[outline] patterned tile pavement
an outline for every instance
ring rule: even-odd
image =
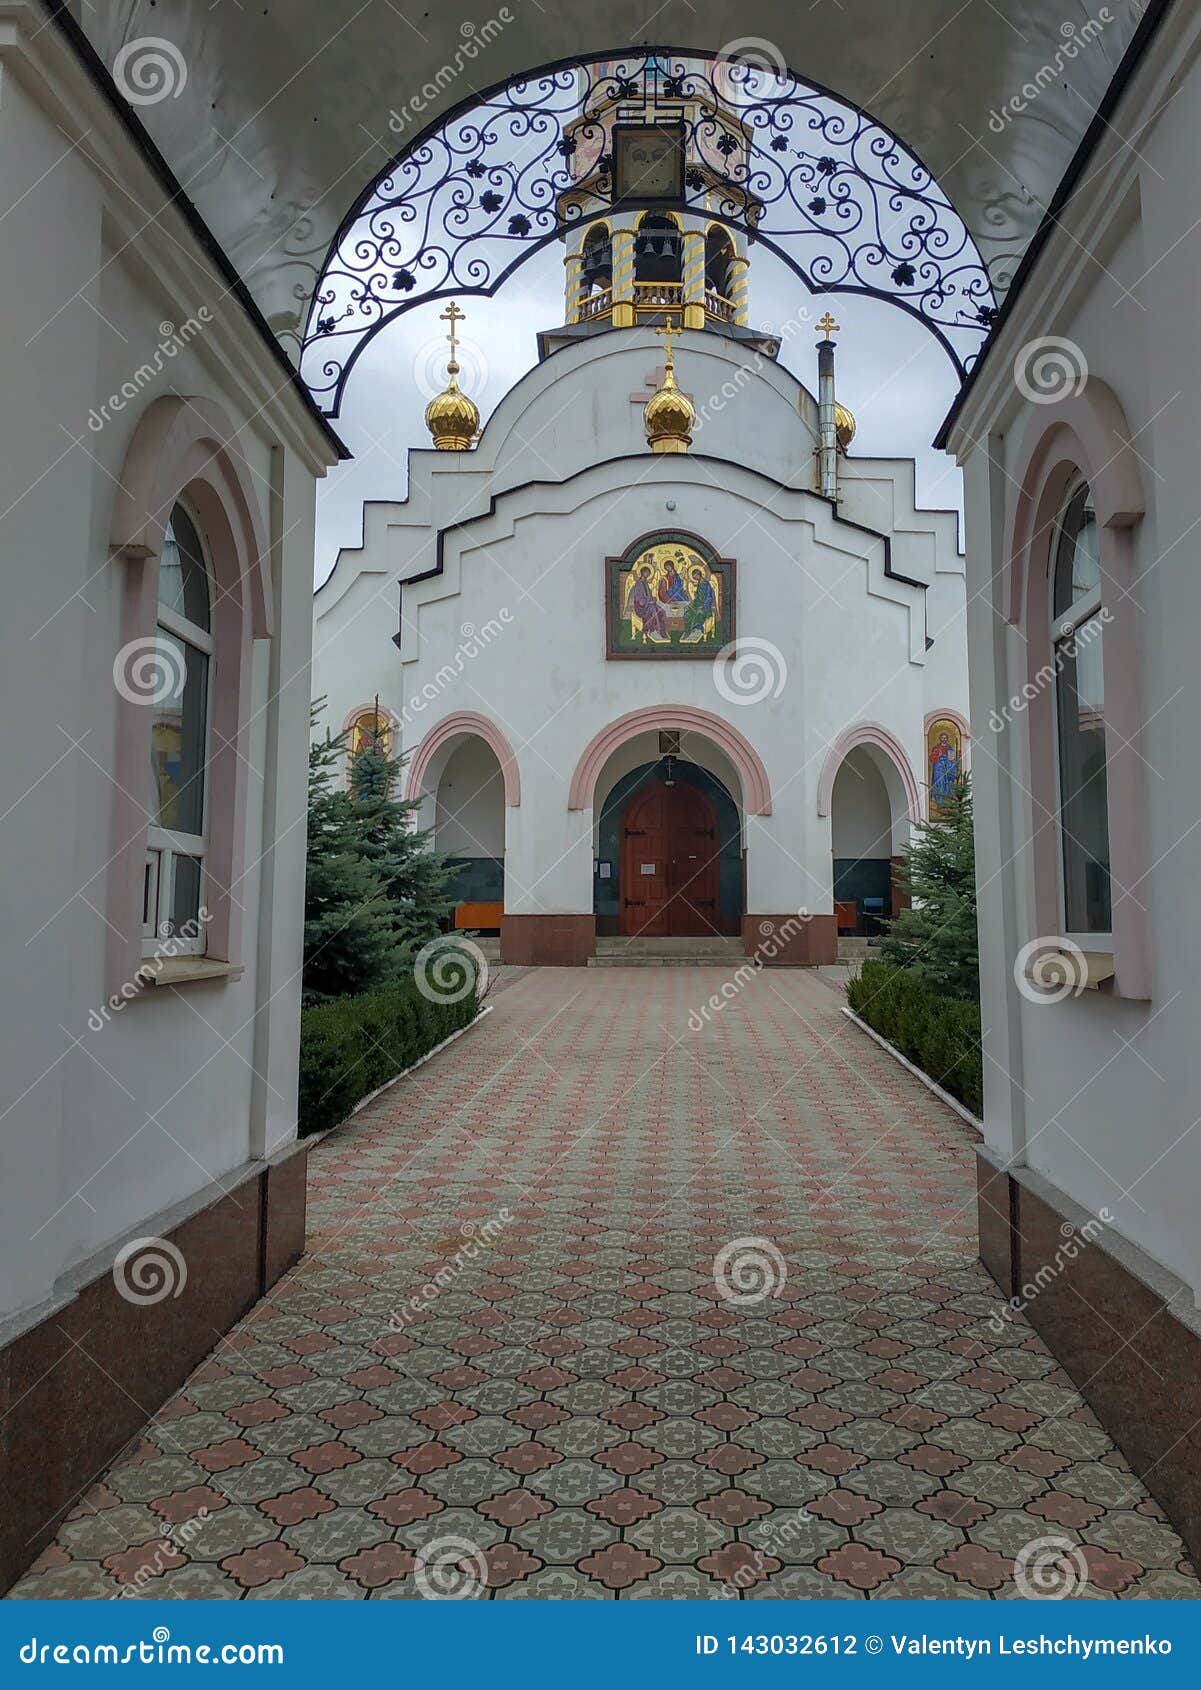
[[[314,1149],[308,1254],[228,1336],[77,1506],[14,1597],[600,1598],[1011,1597],[1023,1594],[1016,1563],[1077,1597],[1195,1597],[1200,1589],[1176,1535],[1029,1325],[1008,1319],[974,1252],[973,1145],[967,1128],[842,1017],[832,987],[807,971],[764,972],[705,1015],[728,974],[705,969],[530,970],[507,982],[487,1020]]]

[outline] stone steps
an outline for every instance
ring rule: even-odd
[[[742,942],[736,937],[665,939],[655,938],[640,939],[598,938],[595,955],[588,960],[589,967],[654,967],[737,966],[744,957]]]

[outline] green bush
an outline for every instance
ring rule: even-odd
[[[979,1118],[982,1113],[982,1064],[980,1012],[977,1004],[935,992],[914,972],[884,960],[866,960],[858,976],[847,982],[847,1002],[855,1014]]]
[[[474,989],[456,1002],[430,1001],[409,977],[396,985],[364,995],[338,998],[309,1007],[302,1012],[299,1081],[299,1132],[303,1136],[322,1131],[343,1121],[363,1098],[398,1075],[475,1017],[479,1008],[478,992]]]

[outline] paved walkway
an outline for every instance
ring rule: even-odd
[[[457,1592],[503,1598],[1015,1596],[1015,1559],[1086,1596],[1196,1596],[1200,1591],[1174,1533],[1028,1325],[999,1322],[997,1291],[974,1259],[973,1145],[967,1128],[840,1015],[836,992],[810,973],[765,973],[705,1020],[701,1005],[729,976],[708,969],[529,971],[506,985],[487,1020],[320,1145],[311,1159],[310,1252],[198,1370],[80,1505],[15,1596],[408,1598]]]

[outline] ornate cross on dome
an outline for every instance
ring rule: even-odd
[[[665,337],[665,360],[668,372],[674,369],[672,342],[672,334],[678,334],[682,332],[669,318],[664,325],[655,327],[654,332]]]
[[[824,334],[826,340],[830,340],[835,332],[839,331],[840,326],[833,318],[828,310],[816,325],[816,332]]]
[[[441,320],[449,322],[450,363],[448,367],[452,373],[457,373],[458,367],[456,354],[457,348],[456,327],[458,322],[465,320],[465,315],[455,301],[451,301],[447,308],[440,315]]]

